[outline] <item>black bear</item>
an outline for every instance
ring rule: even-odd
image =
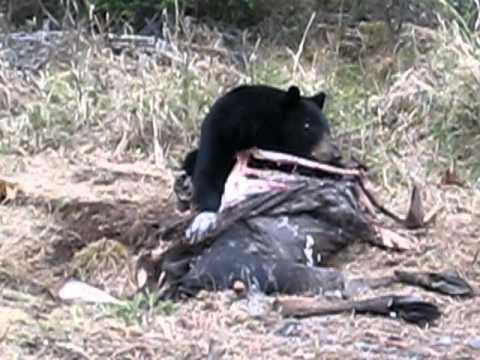
[[[200,212],[187,230],[186,237],[193,242],[198,241],[206,235],[216,220],[216,212],[219,208],[226,180],[235,163],[237,152],[254,147],[287,153],[303,157],[312,157],[325,162],[332,162],[339,157],[338,149],[332,144],[329,124],[322,111],[326,95],[322,92],[310,97],[302,96],[297,86],[291,86],[287,91],[264,85],[245,85],[235,88],[216,100],[203,122],[201,128],[199,148],[188,154],[184,165],[193,175],[194,205]]]
[[[182,164],[182,170],[186,172],[184,173],[190,177],[194,177],[193,176],[195,165],[196,160],[198,152],[198,149],[193,149],[195,150],[190,151],[185,157]]]

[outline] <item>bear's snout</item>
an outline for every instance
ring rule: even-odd
[[[324,134],[322,138],[317,144],[313,150],[312,155],[315,159],[321,162],[333,164],[340,162],[341,158],[341,153],[337,145],[333,141],[332,137],[328,134]]]

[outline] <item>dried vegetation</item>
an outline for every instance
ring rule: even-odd
[[[477,288],[480,284],[480,208],[479,179],[480,49],[478,28],[467,32],[461,23],[443,21],[434,29],[405,23],[396,52],[370,46],[372,28],[348,28],[341,43],[336,26],[325,33],[324,26],[308,19],[296,38],[295,47],[286,48],[246,33],[226,32],[184,18],[165,27],[163,40],[136,37],[132,40],[91,33],[83,28],[60,31],[1,34],[0,61],[0,178],[10,182],[0,184],[0,358],[5,359],[135,359],[224,358],[407,358],[475,358],[480,350],[478,299],[464,300],[432,297],[445,314],[436,328],[421,330],[394,320],[340,316],[294,321],[283,320],[273,315],[262,319],[250,318],[251,305],[232,300],[231,294],[206,294],[184,304],[163,303],[154,308],[148,295],[129,296],[134,293],[133,266],[136,254],[126,235],[115,231],[115,221],[122,221],[122,214],[148,221],[148,208],[162,209],[165,216],[171,215],[172,170],[185,150],[194,146],[203,114],[216,96],[238,83],[262,82],[282,86],[296,82],[307,94],[324,88],[329,95],[328,112],[343,150],[364,160],[372,167],[379,193],[389,207],[404,213],[412,184],[420,184],[426,209],[442,208],[433,227],[418,236],[418,248],[415,252],[390,253],[357,245],[344,255],[343,269],[350,274],[380,274],[399,268],[457,271]],[[129,300],[120,306],[62,305],[51,300],[46,290],[70,275]],[[350,61],[342,52],[353,48],[359,61]],[[81,218],[94,207],[97,218]],[[17,183],[24,190],[19,196],[16,191]]]

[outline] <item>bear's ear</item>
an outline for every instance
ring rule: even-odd
[[[295,104],[299,102],[301,97],[299,88],[295,86],[290,86],[282,102],[284,106],[290,106]]]
[[[310,100],[311,100],[322,110],[323,110],[324,104],[326,98],[326,94],[323,92],[321,92],[311,97]]]

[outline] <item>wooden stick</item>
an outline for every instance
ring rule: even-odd
[[[360,314],[372,314],[390,317],[391,316],[402,318],[406,321],[422,325],[429,323],[440,317],[441,314],[437,306],[414,297],[403,296],[388,295],[359,301],[337,301],[333,303],[320,302],[313,298],[302,297],[288,298],[280,298],[275,301],[274,306],[284,317],[293,317],[302,318],[314,316],[330,315],[353,311]]]
[[[256,148],[252,148],[254,149],[247,150],[251,155],[253,157],[260,160],[267,160],[289,164],[294,164],[335,174],[343,175],[358,176],[362,176],[362,172],[358,170],[354,169],[346,169],[326,164],[303,158],[293,155],[276,152],[268,150],[263,150]]]

